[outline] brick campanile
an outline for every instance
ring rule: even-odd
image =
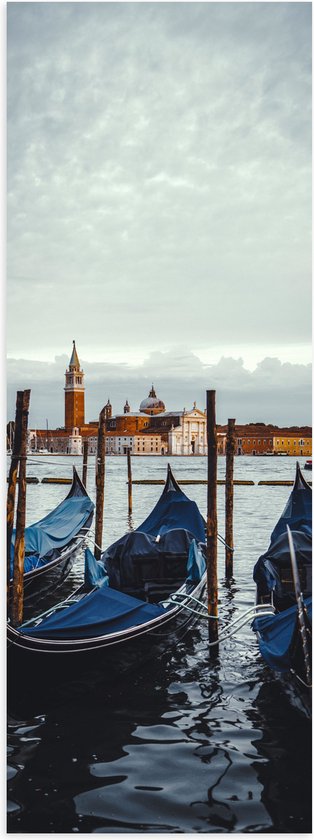
[[[75,344],[73,339],[73,348],[69,366],[65,373],[65,428],[72,431],[74,427],[80,428],[85,422],[85,409],[84,405],[85,397],[85,390],[83,382],[84,377],[84,373],[80,366]]]

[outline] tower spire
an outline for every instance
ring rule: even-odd
[[[73,368],[80,370],[80,364],[76,348],[75,341],[74,339],[73,342],[73,346],[72,353],[69,365],[70,370],[71,369],[75,369]]]

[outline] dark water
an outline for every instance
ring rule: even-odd
[[[179,644],[118,680],[100,670],[91,674],[88,683],[82,674],[62,697],[51,696],[33,713],[20,702],[19,720],[9,708],[8,748],[9,799],[8,804],[8,831],[14,833],[66,833],[199,832],[309,833],[311,829],[311,730],[308,722],[292,707],[282,688],[262,662],[250,624],[241,630],[237,637],[221,645],[217,659],[210,659],[206,623],[194,627]],[[234,581],[227,585],[224,580],[224,553],[220,550],[220,615],[229,620],[251,605],[255,596],[251,572],[256,559],[269,543],[269,536],[290,491],[286,488],[256,486],[235,488],[235,540]],[[104,546],[128,529],[126,467],[123,457],[107,459]],[[295,463],[293,458],[237,458],[236,477],[250,479],[293,478]],[[57,504],[66,494],[63,486],[28,485],[28,522],[34,521]],[[133,525],[139,525],[158,498],[161,487],[133,487]],[[32,475],[70,475],[71,459],[46,457],[41,464],[31,458],[27,470]],[[164,477],[166,465],[164,458],[134,458],[133,477]],[[205,459],[175,458],[171,464],[177,477],[205,477]],[[196,500],[204,514],[206,507],[206,486],[186,486],[185,491]],[[218,487],[219,533],[224,533],[224,487]],[[81,578],[82,564],[79,560],[66,587],[71,589]],[[219,459],[219,476],[223,477],[225,463],[223,458]],[[93,486],[93,466],[89,471],[90,493]]]

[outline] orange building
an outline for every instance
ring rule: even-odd
[[[235,429],[236,437],[236,444],[235,455],[280,455],[303,456],[311,455],[312,451],[312,431],[311,427],[286,427],[280,428],[271,424],[255,423],[248,423],[250,424],[236,425]],[[227,430],[226,426],[216,428],[220,431]]]

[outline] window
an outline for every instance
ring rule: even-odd
[[[305,444],[304,440],[302,439],[299,440],[299,445],[302,446],[306,445]]]

